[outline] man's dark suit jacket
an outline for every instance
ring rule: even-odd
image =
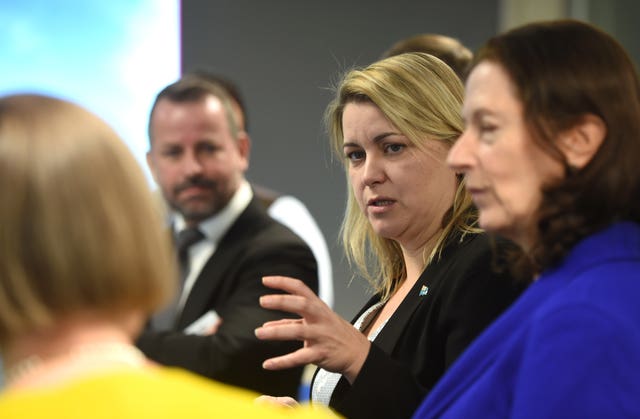
[[[424,397],[446,370],[480,332],[514,301],[524,287],[503,274],[499,275],[494,272],[492,250],[487,237],[483,234],[468,234],[461,244],[458,238],[449,243],[442,252],[440,259],[433,262],[427,267],[415,285],[375,339],[361,371],[352,385],[342,376],[332,395],[330,406],[347,418],[410,418]],[[354,321],[366,310],[381,299],[376,294],[355,317]]]
[[[267,358],[288,353],[302,347],[300,342],[261,341],[254,336],[254,329],[265,322],[293,316],[291,314],[264,309],[259,306],[259,296],[276,292],[262,286],[261,277],[271,275],[283,275],[300,279],[316,292],[318,288],[316,263],[312,253],[305,243],[291,231],[271,218],[264,210],[255,196],[248,206],[218,243],[216,251],[204,266],[193,286],[173,331],[163,332],[144,331],[137,341],[138,347],[150,358],[165,365],[182,367],[207,377],[234,385],[244,387],[264,394],[297,396],[302,372],[302,368],[279,371],[267,371],[262,368],[262,362]],[[181,332],[186,327],[213,308],[223,320],[216,334],[208,336],[187,335]]]

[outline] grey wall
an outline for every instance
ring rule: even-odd
[[[350,282],[351,272],[343,261],[338,232],[345,201],[344,175],[340,165],[332,160],[322,122],[322,113],[332,95],[328,89],[346,67],[369,64],[379,57],[380,53],[397,40],[416,33],[433,32],[454,36],[473,49],[496,32],[498,1],[484,0],[413,1],[331,0],[316,1],[298,0],[182,0],[183,71],[206,68],[228,76],[240,85],[249,109],[250,133],[254,139],[249,180],[298,196],[307,204],[327,238],[334,266],[335,310],[349,320],[368,297],[366,286],[359,277]]]
[[[636,66],[640,65],[640,27],[638,24],[638,18],[640,15],[640,3],[636,0],[609,0],[605,2],[592,0],[588,2],[588,13],[587,20],[597,25],[612,35],[622,44],[633,59]]]

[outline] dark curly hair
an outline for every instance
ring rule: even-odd
[[[537,244],[514,260],[521,274],[526,270],[531,274],[550,267],[561,261],[575,244],[586,236],[618,220],[640,221],[640,90],[637,72],[632,61],[621,45],[612,37],[594,26],[575,20],[558,20],[528,24],[492,38],[479,51],[472,64],[472,68],[482,61],[495,62],[505,69],[515,87],[515,93],[523,105],[524,119],[535,142],[547,153],[565,164],[567,176],[559,182],[544,188],[542,202],[537,210],[538,220]],[[591,161],[582,168],[570,167],[555,142],[559,134],[577,125],[587,115],[595,115],[603,121],[606,127],[606,137]]]

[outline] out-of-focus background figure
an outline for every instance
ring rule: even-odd
[[[297,396],[303,367],[287,371],[269,371],[262,368],[262,362],[270,357],[284,354],[301,346],[297,341],[266,342],[255,338],[254,329],[266,321],[278,319],[283,315],[260,307],[258,298],[269,291],[261,284],[262,277],[270,275],[298,275],[316,293],[318,287],[316,262],[312,252],[301,238],[268,215],[244,175],[249,166],[251,144],[247,133],[237,125],[230,97],[222,87],[201,77],[186,75],[160,91],[153,105],[149,119],[149,149],[147,161],[171,214],[170,229],[175,237],[176,251],[180,264],[180,292],[176,301],[152,317],[149,327],[139,337],[137,344],[150,358],[162,364],[182,367],[207,377],[260,392],[276,389],[293,397]],[[183,237],[193,237],[183,248]]]
[[[318,296],[329,305],[333,306],[334,297],[333,292],[333,274],[331,258],[325,237],[310,211],[302,201],[293,195],[284,193],[252,181],[252,187],[256,196],[263,205],[270,216],[289,228],[306,242],[315,257],[318,268]],[[249,137],[249,115],[244,97],[239,86],[229,78],[207,71],[200,71],[189,73],[189,77],[201,77],[219,85],[228,93],[239,130],[244,131]],[[273,163],[276,168],[286,166],[286,158]]]
[[[384,58],[408,52],[424,52],[435,56],[443,61],[452,68],[462,81],[464,80],[469,65],[473,57],[473,53],[457,39],[441,34],[424,33],[415,35],[409,37],[398,41],[382,54],[382,58]]]

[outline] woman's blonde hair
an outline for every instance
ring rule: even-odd
[[[136,309],[149,314],[167,301],[175,289],[175,267],[171,251],[170,237],[164,231],[160,212],[152,200],[150,189],[141,168],[126,146],[109,126],[93,114],[74,104],[55,98],[37,95],[14,95],[0,99],[0,344],[19,334],[53,325],[58,318],[85,310],[117,316]]]
[[[369,102],[375,104],[395,127],[414,144],[424,150],[427,141],[442,141],[450,147],[461,134],[463,127],[461,116],[463,87],[458,77],[445,63],[433,56],[423,53],[406,53],[381,60],[363,69],[357,69],[347,72],[337,87],[336,96],[326,110],[325,118],[333,150],[344,163],[342,120],[344,109],[349,102]],[[378,236],[358,206],[347,174],[348,196],[346,211],[341,230],[343,243],[347,258],[384,298],[388,297],[405,278],[406,270],[401,248],[395,241]],[[424,259],[425,266],[438,256],[449,238],[460,233],[476,232],[477,215],[461,178],[452,206],[445,216],[442,223],[443,230],[433,250]]]

